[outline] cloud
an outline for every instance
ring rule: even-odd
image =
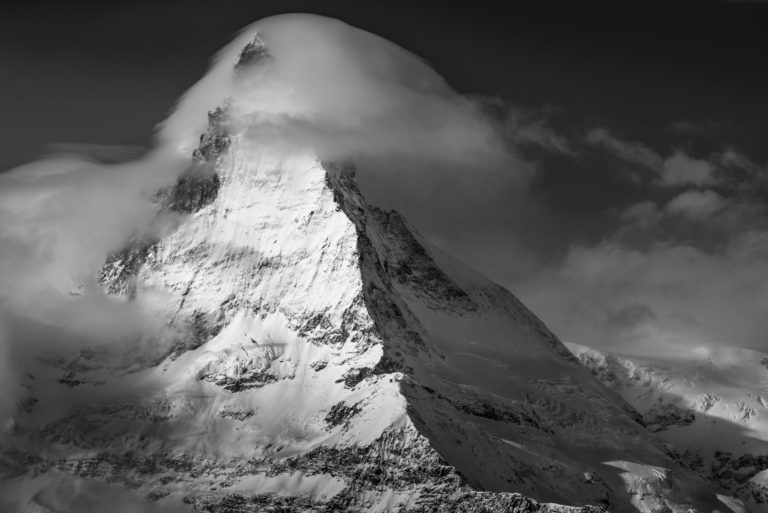
[[[563,258],[532,273],[517,285],[522,296],[563,338],[587,345],[595,345],[644,356],[685,356],[693,347],[719,345],[766,349],[764,336],[768,323],[762,313],[768,302],[768,212],[764,203],[751,187],[741,186],[760,175],[758,166],[735,150],[712,154],[707,161],[696,161],[679,152],[664,160],[654,180],[634,186],[648,198],[614,210],[614,215],[620,223],[595,242],[573,240]]]
[[[750,225],[752,223],[744,223],[744,218],[748,215],[762,215],[759,206],[744,202],[726,199],[715,191],[691,189],[683,192],[673,197],[665,204],[660,205],[653,201],[649,200],[630,205],[619,212],[619,218],[624,222],[620,231],[626,235],[629,231],[639,229],[656,236],[666,233],[675,236],[680,232],[686,232],[690,238],[691,224],[684,224],[680,221],[699,221],[706,222],[705,231],[724,225],[729,230]],[[710,218],[716,214],[721,214],[720,218],[716,220]],[[673,228],[672,232],[665,232],[664,228]]]
[[[717,345],[765,348],[764,335],[768,326],[764,313],[768,299],[768,276],[765,272],[765,258],[768,253],[768,232],[747,232],[735,237],[723,252],[708,252],[683,243],[660,244],[644,249],[635,249],[614,241],[604,241],[594,246],[574,245],[558,268],[544,271],[524,285],[523,291],[532,306],[564,339],[647,356],[657,356],[701,345]]]
[[[705,160],[693,159],[678,149],[669,157],[664,160],[661,169],[661,175],[659,179],[662,185],[669,186],[690,185],[703,186],[712,184],[715,180],[715,170],[714,166]]]
[[[563,338],[587,345],[595,345],[647,356],[684,355],[700,345],[722,345],[767,349],[764,337],[768,324],[761,313],[768,304],[768,244],[768,210],[764,202],[764,167],[731,146],[697,158],[669,143],[673,149],[665,155],[642,142],[625,141],[602,127],[587,132],[585,142],[626,164],[618,170],[629,175],[627,190],[608,208],[588,220],[603,225],[592,239],[562,232],[568,246],[564,254],[509,285]]]
[[[336,20],[319,16],[290,14],[265,18],[243,29],[233,42],[218,53],[208,73],[182,96],[171,116],[160,125],[159,138],[162,144],[186,153],[191,152],[204,128],[207,111],[227,103],[232,130],[257,138],[310,148],[324,159],[359,157],[409,157],[423,160],[425,156],[445,162],[473,165],[497,160],[507,162],[510,155],[502,135],[478,101],[458,94],[423,60],[391,42]],[[233,73],[242,49],[255,40],[265,47],[270,57],[253,62]],[[541,121],[532,131],[545,132]]]
[[[640,143],[626,141],[617,137],[612,134],[605,128],[594,128],[587,133],[586,140],[589,144],[602,147],[616,156],[622,159],[650,169],[657,170],[662,166],[663,160],[657,153],[648,147]]]
[[[547,108],[541,109],[526,108],[512,104],[503,98],[495,97],[488,97],[475,95],[470,98],[477,102],[480,109],[496,126],[505,139],[511,142],[516,146],[534,146],[558,154],[572,156],[578,152],[567,137],[553,129],[550,124],[551,110]]]
[[[731,148],[730,148],[719,154],[719,159],[722,164],[726,166],[735,167],[751,171],[757,171],[761,168],[745,155]]]
[[[136,348],[164,329],[165,321],[152,303],[154,298],[144,301],[122,302],[106,296],[96,282],[96,274],[109,253],[122,247],[131,235],[151,231],[158,207],[152,199],[158,189],[171,183],[187,163],[174,154],[157,150],[140,159],[116,164],[109,164],[68,156],[50,158],[14,169],[0,175],[0,317],[3,325],[0,340],[0,399],[0,423],[12,417],[24,391],[17,380],[33,357],[42,353],[68,358],[85,347],[101,346],[120,353]]]
[[[528,231],[523,215],[518,215],[526,202],[525,191],[537,167],[526,159],[520,148],[523,143],[565,148],[565,140],[547,128],[544,115],[517,114],[513,107],[500,103],[500,116],[490,116],[487,101],[461,96],[422,59],[388,41],[335,20],[309,15],[284,15],[263,20],[245,29],[233,44],[219,54],[210,74],[185,94],[176,112],[163,125],[161,137],[183,147],[198,137],[188,134],[189,119],[198,119],[211,104],[210,97],[228,98],[229,128],[240,136],[261,143],[268,142],[316,154],[323,160],[355,160],[360,184],[369,202],[402,211],[426,236],[447,242],[448,249],[468,248],[480,241],[493,241],[487,234],[502,230],[514,240],[513,225]],[[252,40],[263,44],[270,56],[242,68],[233,79],[224,79],[238,60],[239,50]]]
[[[309,15],[283,15],[259,21],[244,31],[252,39],[256,37],[265,45],[270,57],[243,68],[231,85],[229,111],[233,130],[255,140],[266,140],[308,148],[325,160],[346,159],[400,159],[415,167],[424,163],[480,168],[508,166],[514,159],[499,132],[477,103],[456,93],[443,78],[419,58],[389,41],[336,20]],[[219,65],[231,68],[233,61],[227,60],[214,67],[213,76]]]
[[[205,112],[228,101],[230,129],[254,141],[274,143],[317,154],[322,160],[355,160],[360,184],[370,202],[403,211],[427,236],[448,241],[447,245],[469,247],[492,230],[505,230],[509,235],[512,223],[526,229],[518,212],[525,201],[524,191],[536,171],[536,165],[527,160],[520,146],[546,146],[549,151],[568,150],[566,140],[547,127],[546,114],[532,113],[518,114],[515,108],[502,102],[459,95],[423,60],[391,42],[336,20],[311,15],[284,15],[262,20],[244,29],[235,40],[218,54],[209,73],[183,95],[174,113],[162,125],[159,139],[170,146],[191,151],[204,125]],[[232,72],[243,47],[253,41],[264,45],[269,56]],[[489,113],[489,103],[497,108],[496,116]],[[480,234],[476,225],[487,227]]]
[[[594,128],[587,133],[585,139],[588,144],[602,149],[642,170],[641,174],[630,171],[629,177],[636,183],[647,182],[649,178],[655,184],[664,187],[701,186],[726,185],[730,179],[728,170],[737,169],[754,173],[761,168],[745,156],[732,148],[719,153],[715,152],[704,158],[694,158],[681,149],[676,149],[666,157],[642,143],[623,140],[604,128]]]
[[[661,215],[655,202],[648,200],[630,206],[623,210],[620,215],[623,220],[631,223],[635,223],[644,226],[648,226],[658,221]]]
[[[149,230],[158,206],[151,200],[156,191],[172,182],[186,164],[171,154],[156,152],[144,158],[126,163],[108,165],[72,158],[48,159],[20,167],[0,175],[0,301],[16,310],[31,307],[30,299],[42,293],[66,294],[87,282],[103,263],[108,253],[121,247],[132,234]]]
[[[666,211],[670,213],[686,216],[692,218],[702,218],[710,216],[725,208],[725,201],[720,195],[713,191],[709,190],[702,191],[694,190],[689,190],[673,198],[666,206]]]

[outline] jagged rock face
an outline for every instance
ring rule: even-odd
[[[176,184],[167,191],[160,192],[164,200],[164,208],[177,212],[192,213],[201,209],[214,201],[220,186],[219,176],[216,170],[216,163],[219,156],[227,150],[229,139],[223,126],[225,110],[220,107],[208,114],[209,121],[207,130],[201,135],[199,147],[193,153],[192,166],[178,178]]]
[[[753,512],[768,511],[768,443],[765,438],[768,407],[764,386],[768,373],[765,367],[765,355],[754,351],[732,348],[690,350],[687,358],[670,359],[619,355],[570,343],[570,348],[593,374],[627,400],[640,412],[649,429],[656,432],[669,443],[667,449],[672,457],[686,467],[721,486],[747,503]]]
[[[253,40],[248,43],[241,51],[237,62],[235,66],[235,70],[244,69],[259,63],[261,61],[270,57],[269,51],[264,43],[258,35],[256,35]]]
[[[507,291],[430,246],[399,214],[369,205],[357,187],[353,166],[320,162],[312,153],[226,131],[226,109],[213,111],[192,165],[205,173],[183,175],[171,190],[160,192],[161,210],[179,216],[172,229],[147,242],[137,239],[111,257],[100,275],[104,287],[122,301],[149,301],[169,319],[169,339],[156,341],[163,349],[155,366],[142,365],[123,372],[86,365],[65,384],[29,385],[40,402],[18,420],[18,447],[6,450],[4,472],[42,484],[57,472],[83,479],[78,486],[87,490],[93,480],[105,480],[129,489],[140,504],[211,512],[302,511],[444,511],[593,512],[606,507],[611,511],[713,511],[717,500],[703,482],[671,461],[660,442],[633,418],[632,408],[600,384],[532,313]],[[261,60],[267,52],[259,46],[244,50],[239,61]],[[50,502],[32,494],[29,512]],[[35,419],[36,409],[58,413]]]
[[[174,185],[158,192],[157,199],[160,204],[160,215],[170,212],[187,214],[196,212],[214,201],[218,193],[220,182],[216,167],[217,160],[226,150],[229,143],[229,139],[223,126],[225,112],[223,108],[218,108],[208,114],[208,126],[205,132],[201,134],[199,147],[193,152],[191,165],[179,176]],[[159,238],[158,234],[150,233],[133,236],[124,247],[108,256],[106,263],[99,272],[98,281],[104,285],[108,293],[126,295],[133,299],[135,292],[135,276],[154,250]]]

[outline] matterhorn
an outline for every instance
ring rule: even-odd
[[[395,45],[333,20],[305,15],[276,17],[259,22],[241,34],[232,51],[220,54],[214,75],[195,93],[208,118],[172,121],[178,132],[194,131],[194,145],[182,137],[174,142],[189,158],[185,170],[151,197],[156,210],[151,226],[129,237],[107,255],[94,280],[112,302],[142,305],[164,320],[163,329],[119,349],[88,348],[66,358],[38,357],[23,372],[24,395],[2,443],[0,503],[19,512],[58,513],[118,511],[235,513],[258,512],[747,512],[721,488],[677,464],[670,445],[648,429],[632,406],[590,373],[545,325],[511,293],[435,247],[398,212],[375,205],[359,182],[368,160],[354,129],[327,120],[333,109],[354,111],[363,139],[365,132],[367,70],[349,92],[349,102],[313,103],[313,95],[336,85],[292,72],[299,66],[311,66],[301,49],[327,51],[353,43],[385,89],[445,98],[449,90],[428,66]],[[354,72],[357,61],[344,55],[345,64]],[[317,73],[333,74],[333,65]]]

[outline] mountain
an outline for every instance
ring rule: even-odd
[[[569,348],[600,381],[623,397],[642,415],[645,425],[670,444],[669,452],[680,463],[721,486],[740,498],[754,511],[768,511],[768,476],[764,470],[768,462],[768,354],[739,348],[701,347],[671,358],[653,358],[622,355],[568,343]]]
[[[625,512],[744,511],[737,502],[673,459],[667,446],[643,425],[635,409],[604,385],[511,293],[429,244],[399,213],[371,206],[357,185],[355,161],[322,161],[312,150],[279,140],[256,138],[225,101],[212,112],[189,167],[171,187],[157,192],[158,217],[154,231],[138,234],[108,257],[97,279],[115,302],[142,304],[168,320],[161,335],[118,348],[96,346],[61,359],[39,354],[24,370],[25,395],[2,445],[0,503],[6,510],[45,512],[104,511],[202,511],[220,513],[271,511],[404,511]],[[272,60],[268,45],[257,36],[243,50],[231,73]]]

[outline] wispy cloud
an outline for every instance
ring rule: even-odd
[[[762,171],[762,166],[756,163],[744,154],[732,148],[729,148],[716,156],[718,161],[723,166],[742,170],[754,175]]]
[[[676,214],[686,216],[692,218],[704,218],[714,214],[721,210],[726,206],[723,198],[715,192],[710,190],[701,191],[697,190],[690,190],[682,193],[671,200],[666,207],[666,211],[672,214]]]
[[[585,139],[588,144],[602,149],[616,157],[643,170],[645,179],[662,187],[680,187],[691,186],[704,187],[718,185],[727,185],[729,181],[728,171],[736,170],[754,175],[762,168],[734,149],[712,153],[702,158],[693,157],[681,149],[676,149],[666,156],[654,150],[641,142],[627,141],[613,134],[605,128],[594,128],[587,133]],[[641,178],[634,174],[630,177],[635,181],[642,182]]]
[[[586,133],[586,141],[590,144],[602,147],[616,156],[622,159],[650,169],[657,170],[662,166],[663,160],[657,153],[648,147],[641,143],[627,141],[615,136],[604,128],[595,128]]]
[[[480,109],[498,128],[506,140],[518,145],[531,145],[555,153],[565,155],[574,155],[578,152],[568,137],[552,128],[550,120],[552,115],[551,109],[539,109],[525,108],[498,97],[472,96],[471,99],[477,103]]]

